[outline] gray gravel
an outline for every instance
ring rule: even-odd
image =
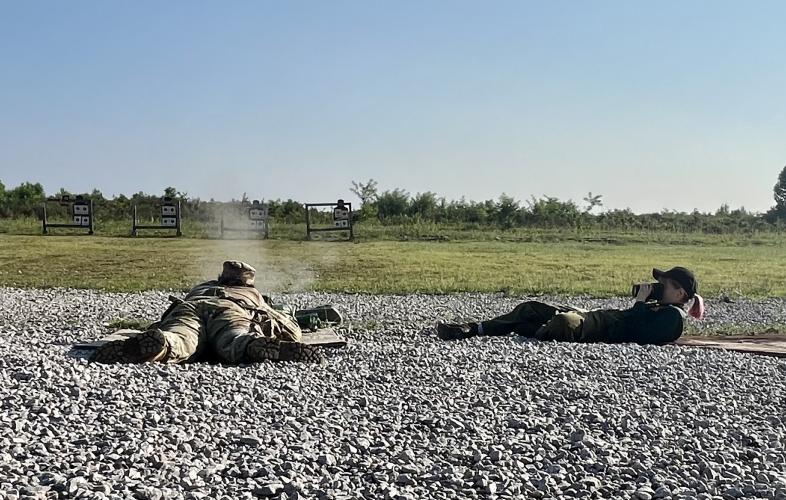
[[[165,309],[167,293],[111,294],[89,291],[0,289],[0,471],[0,498],[363,498],[386,499],[443,498],[686,498],[709,499],[755,498],[786,499],[786,362],[777,359],[688,348],[556,344],[505,338],[478,338],[452,344],[438,341],[429,327],[435,318],[456,319],[481,318],[503,312],[522,299],[488,295],[422,296],[289,295],[281,298],[302,306],[334,301],[353,321],[348,349],[329,352],[327,365],[263,364],[245,367],[186,365],[93,366],[68,355],[71,342],[106,334],[105,322],[122,317],[154,318]],[[786,323],[786,302],[776,299],[725,304],[712,301],[705,328],[728,324],[750,324],[762,316],[770,323]],[[549,298],[590,308],[629,304],[629,300],[596,300]]]

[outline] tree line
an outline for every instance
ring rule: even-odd
[[[25,182],[8,191],[0,180],[0,217],[9,218],[42,217],[43,203],[49,198],[60,198],[68,195],[72,200],[78,196],[92,201],[97,221],[102,221],[130,219],[134,205],[136,205],[140,219],[156,218],[162,199],[167,198],[180,203],[182,216],[191,220],[204,223],[212,223],[223,214],[235,212],[240,214],[252,201],[244,194],[240,199],[223,202],[212,200],[206,201],[196,197],[191,197],[173,187],[168,187],[160,194],[148,194],[140,191],[130,196],[122,194],[107,199],[97,188],[88,193],[72,193],[62,188],[57,192],[47,195],[40,183]],[[298,223],[306,218],[303,206],[300,202],[289,199],[268,201],[269,213],[271,217],[282,222]],[[47,207],[47,214],[56,216],[64,214],[67,208],[51,202]]]
[[[521,227],[620,230],[673,231],[694,231],[722,234],[726,233],[786,230],[786,168],[784,166],[773,189],[775,205],[765,213],[753,213],[742,208],[731,209],[726,203],[711,213],[664,210],[657,213],[635,214],[629,209],[595,210],[603,206],[602,195],[590,193],[582,199],[582,204],[570,200],[564,201],[551,196],[533,197],[524,203],[504,194],[497,199],[479,202],[463,199],[450,201],[432,192],[419,193],[413,196],[401,188],[380,192],[377,182],[372,179],[366,182],[353,181],[350,189],[361,201],[360,220],[374,219],[384,224],[403,224],[417,222],[471,224],[479,227],[490,226],[505,229]]]
[[[430,191],[411,195],[402,188],[380,191],[376,181],[353,182],[349,190],[360,199],[360,206],[354,215],[356,221],[386,225],[429,224],[463,225],[467,227],[508,229],[525,227],[582,229],[699,232],[724,234],[729,233],[786,230],[786,167],[783,168],[773,189],[775,205],[766,213],[753,213],[742,208],[732,209],[726,204],[711,213],[664,210],[658,213],[636,214],[629,209],[596,210],[603,207],[602,195],[590,193],[580,202],[545,196],[522,202],[504,194],[497,199],[483,201],[449,200]],[[168,186],[160,196],[139,192],[130,196],[122,195],[106,198],[98,189],[88,193],[69,193],[63,189],[49,196],[80,195],[93,201],[97,221],[129,219],[133,205],[138,205],[140,218],[154,218],[161,199],[165,196],[180,202],[183,218],[210,224],[229,212],[240,213],[251,201],[245,196],[228,202],[206,201],[188,195]],[[40,217],[42,205],[47,196],[41,184],[25,182],[12,189],[7,189],[0,180],[0,216],[6,218]],[[274,221],[286,223],[304,223],[306,210],[301,202],[289,199],[266,201],[270,216]],[[64,209],[50,203],[55,211]]]

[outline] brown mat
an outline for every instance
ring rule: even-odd
[[[779,357],[786,357],[786,335],[757,335],[755,336],[693,336],[683,337],[674,342],[675,345],[707,348],[722,349],[739,352]]]
[[[347,346],[347,340],[340,336],[332,329],[327,328],[309,332],[303,332],[303,342],[307,344],[323,347],[334,347],[338,348]],[[122,329],[95,341],[83,342],[73,344],[73,349],[80,350],[94,350],[108,342],[118,340],[124,340],[139,334],[140,330]]]

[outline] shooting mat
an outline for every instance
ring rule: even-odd
[[[674,344],[681,346],[722,349],[738,352],[779,357],[786,357],[786,335],[771,335],[744,336],[689,336],[678,339]]]
[[[347,343],[346,339],[340,336],[331,328],[317,330],[312,332],[303,332],[303,342],[307,344],[323,347],[332,347],[336,348],[345,347]],[[73,349],[83,351],[91,351],[96,349],[105,343],[117,340],[125,340],[142,332],[138,330],[128,329],[122,329],[95,341],[80,342],[73,345]]]

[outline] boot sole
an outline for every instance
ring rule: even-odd
[[[300,342],[282,341],[266,338],[258,338],[249,343],[246,349],[246,353],[251,362],[270,361],[289,361],[313,363],[320,363],[324,362],[324,356],[318,348]]]
[[[103,363],[107,364],[116,363],[142,363],[152,361],[166,350],[167,346],[166,340],[164,334],[159,330],[149,330],[129,339],[114,341],[108,343],[98,348],[89,359],[90,362]]]
[[[474,336],[473,334],[457,329],[453,326],[443,323],[438,323],[436,326],[436,332],[439,339],[448,341],[455,340],[463,340]]]

